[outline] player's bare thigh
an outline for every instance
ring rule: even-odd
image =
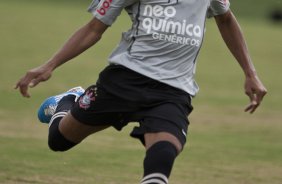
[[[111,126],[92,126],[84,124],[78,121],[69,113],[61,120],[61,121],[59,125],[59,129],[63,136],[67,139],[73,142],[78,143],[88,136],[94,133],[105,129]]]

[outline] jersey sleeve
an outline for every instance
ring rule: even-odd
[[[89,6],[87,10],[89,13],[93,12],[97,9],[98,5],[99,4],[101,0],[93,0]]]
[[[230,8],[230,4],[229,0],[211,0],[210,6],[207,13],[207,17],[209,18],[226,13],[229,9]]]
[[[105,24],[109,26],[110,26],[114,23],[116,19],[120,14],[124,8],[133,4],[138,0],[93,0],[93,1],[89,7],[88,10],[88,12],[92,13],[93,16],[98,19]]]

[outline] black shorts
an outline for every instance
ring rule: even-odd
[[[188,116],[192,110],[190,95],[188,93],[152,79],[128,69],[120,65],[110,65],[102,71],[96,84],[91,86],[86,89],[84,94],[79,98],[71,110],[71,114],[79,121],[85,124],[95,126],[112,126],[119,130],[120,130],[130,122],[139,122],[139,127],[135,127],[131,134],[132,137],[139,138],[144,145],[144,134],[152,132],[167,132],[172,134],[178,138],[180,142],[184,145],[186,141],[186,137],[189,123]]]

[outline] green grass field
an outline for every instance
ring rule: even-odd
[[[41,102],[48,96],[56,94],[71,87],[79,85],[85,87],[96,81],[99,71],[107,64],[106,60],[108,55],[118,42],[121,31],[130,27],[126,15],[122,15],[116,24],[108,31],[99,44],[55,72],[49,81],[31,90],[32,98],[24,99],[13,88],[18,79],[29,69],[46,61],[78,27],[87,22],[92,16],[84,12],[90,1],[71,1],[1,0],[0,5],[0,95],[0,183],[7,184],[66,184],[129,184],[138,183],[142,173],[142,163],[144,155],[144,149],[138,141],[132,139],[128,136],[134,124],[127,127],[121,132],[110,129],[89,137],[82,143],[70,151],[63,153],[54,153],[49,150],[47,144],[48,126],[37,122],[36,111]],[[188,143],[184,151],[177,160],[171,178],[170,184],[282,184],[282,114],[281,55],[282,48],[281,25],[275,25],[267,21],[265,17],[267,8],[282,4],[277,1],[256,1],[256,7],[250,9],[242,8],[250,4],[251,0],[247,0],[241,3],[234,3],[234,11],[238,14],[251,54],[259,75],[268,89],[268,93],[262,105],[255,114],[251,115],[242,112],[248,103],[248,99],[244,94],[243,85],[244,81],[243,74],[238,65],[226,49],[212,20],[208,20],[206,39],[198,61],[197,80],[201,88],[200,92],[193,102],[195,109],[190,118],[191,122]]]

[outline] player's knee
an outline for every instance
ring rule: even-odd
[[[66,151],[75,146],[76,144],[66,139],[61,133],[58,128],[59,122],[53,122],[49,129],[48,144],[49,148],[53,151],[59,151],[61,152]]]
[[[180,140],[175,136],[169,133],[163,132],[159,132],[161,133],[148,133],[144,136],[145,138],[145,142],[146,148],[147,150],[151,148],[152,146],[161,142],[165,142],[168,144],[165,144],[167,148],[169,144],[171,146],[169,147],[174,147],[174,149],[176,149],[178,155],[182,150],[183,149],[183,145]]]
[[[48,145],[51,150],[57,152],[61,152],[66,151],[68,150],[74,146],[75,146],[75,144],[65,139],[61,139],[51,138],[49,137],[48,141]]]

